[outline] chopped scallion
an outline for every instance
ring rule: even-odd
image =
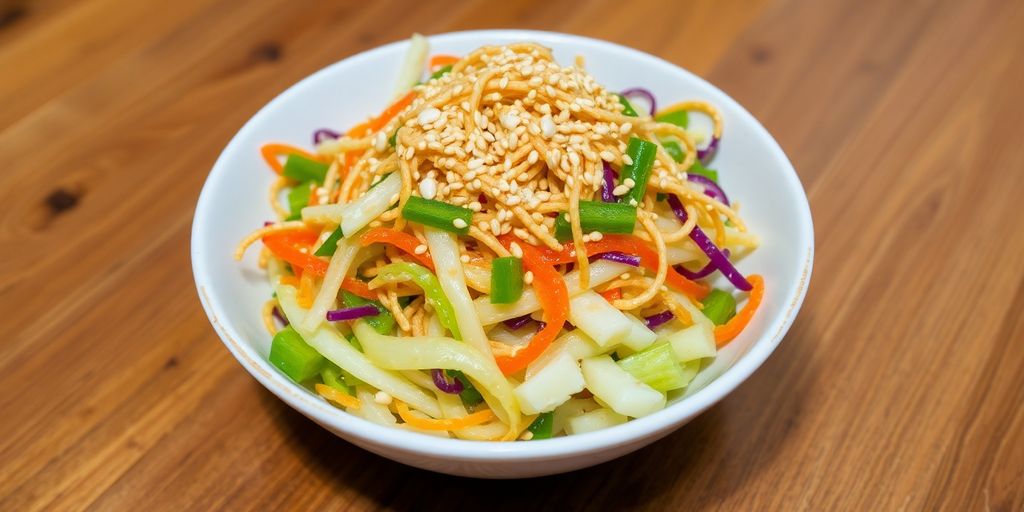
[[[343,236],[343,232],[340,226],[334,230],[323,243],[313,254],[317,256],[326,256],[328,257],[333,256],[337,249],[337,245]]]
[[[289,326],[278,331],[273,337],[268,360],[294,381],[301,383],[310,379],[318,374],[326,363],[326,359],[318,352],[306,343],[296,331]]]
[[[309,202],[311,194],[311,186],[309,182],[305,182],[295,186],[288,192],[287,196],[290,214],[285,220],[297,220],[301,219],[301,210],[307,206]]]
[[[417,196],[410,196],[402,211],[402,216],[410,221],[463,235],[469,232],[469,226],[472,220],[472,210],[436,200],[427,199]]]
[[[510,304],[518,301],[522,294],[523,288],[523,279],[522,262],[520,258],[512,257],[500,257],[492,260],[490,299],[491,304]]]
[[[636,208],[625,203],[607,203],[595,201],[580,201],[579,208],[581,228],[585,234],[595,231],[603,233],[626,234],[632,233],[634,229],[637,215]],[[558,240],[563,242],[572,238],[571,229],[567,213],[562,213],[556,218],[555,227],[555,235]]]
[[[342,297],[343,305],[347,308],[356,307],[369,304],[375,306],[380,313],[376,315],[363,317],[363,320],[372,327],[379,333],[383,335],[390,335],[394,329],[395,321],[391,313],[378,302],[365,299],[347,291],[342,291]]]
[[[532,424],[528,427],[528,431],[533,434],[531,440],[548,439],[552,437],[553,415],[553,411],[539,414]]]
[[[431,73],[430,79],[436,79],[441,77],[448,73],[452,71],[452,65],[446,65],[435,71],[432,75]]]
[[[680,127],[684,129],[688,127],[688,113],[684,110],[677,110],[656,116],[655,120],[659,122],[669,123]]]
[[[702,301],[703,307],[702,312],[716,325],[723,325],[736,314],[736,302],[732,294],[720,289],[713,289]]]
[[[621,197],[620,201],[627,204],[639,204],[643,198],[657,152],[657,144],[635,137],[631,137],[628,144],[626,153],[631,159],[631,163],[623,167],[620,173],[620,183],[624,183],[628,179],[632,180],[633,184],[629,191]]]
[[[627,116],[634,117],[638,117],[638,114],[626,98],[622,94],[614,93],[618,98],[619,102],[624,106],[622,114]]]
[[[300,182],[304,182],[312,180],[318,183],[322,183],[329,168],[328,164],[307,158],[300,155],[292,154],[287,156],[281,175]]]

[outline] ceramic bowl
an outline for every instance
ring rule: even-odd
[[[663,104],[690,99],[708,100],[721,110],[726,128],[713,167],[719,170],[722,185],[733,200],[742,203],[742,216],[762,240],[762,247],[739,263],[740,271],[764,275],[767,294],[751,325],[700,373],[689,392],[659,412],[615,427],[586,434],[538,441],[505,443],[441,439],[408,431],[382,427],[346,413],[295,384],[267,362],[270,339],[261,322],[260,310],[272,290],[257,264],[257,250],[251,250],[240,264],[231,257],[238,240],[273,216],[265,195],[274,177],[260,158],[259,147],[269,140],[310,147],[312,130],[322,127],[345,128],[381,110],[392,99],[393,85],[408,42],[396,42],[356,55],[322,69],[289,88],[256,113],[232,139],[213,166],[200,195],[193,222],[191,255],[197,291],[211,323],[227,348],[253,377],[287,404],[345,440],[389,459],[437,472],[484,478],[518,478],[560,473],[604,462],[638,449],[668,435],[723,398],[754,372],[779,344],[797,314],[809,282],[813,256],[813,231],[809,207],[797,174],[779,145],[755,118],[721,90],[684,69],[652,55],[612,43],[567,34],[513,30],[485,30],[430,36],[431,53],[465,54],[480,46],[532,40],[553,49],[557,60],[566,66],[579,54],[585,57],[587,70],[613,91],[641,85],[651,90]]]

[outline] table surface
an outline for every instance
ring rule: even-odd
[[[1023,510],[1024,504],[1024,230],[1019,227],[1024,190],[1024,3],[1008,1],[798,1],[592,2],[515,0],[448,3],[178,0],[170,3],[123,0],[0,1],[0,181],[0,299],[6,332],[0,362],[0,510],[333,508],[446,510],[456,506],[530,510],[535,507],[744,510]],[[709,79],[751,110],[779,140],[799,171],[814,213],[817,247],[814,277],[802,312],[781,347],[743,386],[677,433],[630,456],[576,473],[518,482],[472,481],[407,468],[350,446],[288,408],[247,375],[222,346],[203,314],[192,283],[188,252],[192,211],[207,171],[228,139],[258,108],[296,80],[338,59],[411,34],[498,27],[556,30],[607,39],[659,55]]]

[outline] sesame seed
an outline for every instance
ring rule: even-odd
[[[522,249],[517,242],[512,242],[510,245],[510,253],[514,256],[518,258],[523,258],[523,253]]]
[[[627,154],[623,154],[622,156],[622,160],[625,165],[632,165],[633,161],[631,157]]]
[[[420,112],[417,118],[417,122],[422,126],[430,124],[436,121],[440,117],[441,113],[437,108],[431,107]]]
[[[591,241],[599,241],[603,239],[603,235],[601,232],[595,231],[589,234]]]
[[[374,402],[381,405],[390,405],[393,399],[391,395],[386,392],[382,391],[378,391],[374,396]]]
[[[526,430],[521,434],[520,439],[524,441],[528,441],[532,439],[534,436],[533,432]]]
[[[607,162],[611,162],[615,160],[614,154],[607,150],[604,150],[599,153],[600,158],[603,160]]]
[[[465,254],[464,254],[460,256],[460,261],[463,263],[469,263],[471,259],[470,259],[469,255]]]
[[[386,149],[387,145],[387,136],[382,132],[378,132],[375,137],[374,146],[376,151],[382,152]]]
[[[632,124],[630,122],[626,122],[621,125],[619,129],[620,133],[624,134],[629,133],[632,128]]]
[[[427,252],[428,249],[426,245],[422,244],[416,246],[414,250],[414,254],[421,255]]]
[[[629,192],[630,188],[624,185],[619,185],[614,188],[612,192],[614,196],[622,196]]]
[[[523,275],[523,280],[525,284],[531,284],[534,280],[534,275],[532,271],[528,271]]]
[[[630,188],[634,188],[636,184],[635,180],[631,178],[627,178],[623,180],[623,184],[628,187]]]
[[[452,221],[453,226],[458,229],[463,229],[467,227],[468,227],[468,225],[466,221],[460,218],[457,218]]]
[[[437,189],[437,185],[436,181],[432,178],[429,177],[419,182],[419,190],[422,197],[426,199],[433,199],[436,195]]]
[[[501,230],[501,225],[497,218],[492,218],[491,221],[490,226],[492,233],[497,234],[499,234]]]

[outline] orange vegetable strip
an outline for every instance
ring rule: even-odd
[[[260,149],[261,155],[269,166],[278,174],[282,174],[284,165],[278,157],[282,155],[296,154],[314,160],[323,161],[322,157],[315,155],[295,146],[282,143],[269,143],[263,145]]]
[[[749,323],[759,306],[763,298],[764,292],[764,281],[762,276],[756,274],[747,276],[748,281],[752,287],[747,304],[742,309],[739,313],[723,325],[716,326],[714,331],[716,343],[718,347],[722,347],[741,333]]]
[[[653,272],[657,272],[658,256],[655,250],[638,238],[627,235],[604,235],[601,241],[586,242],[588,257],[607,252],[617,251],[640,256],[641,260],[641,266]],[[682,275],[669,265],[665,283],[680,292],[697,299],[703,299],[710,291],[710,287],[704,284],[693,281]],[[576,260],[575,248],[567,243],[561,252],[545,247],[538,248],[546,261],[552,264],[570,263]]]
[[[424,245],[414,236],[398,230],[380,227],[372,229],[364,234],[360,239],[360,244],[364,247],[376,243],[383,243],[392,245],[402,250],[407,253],[432,271],[434,271],[434,267],[431,256],[427,253],[417,254],[416,249],[419,245]]]
[[[600,293],[601,296],[610,303],[616,300],[621,299],[622,295],[620,288],[613,288]]]
[[[358,399],[329,386],[323,384],[317,383],[314,387],[317,393],[326,399],[350,409],[355,409],[357,410],[361,408],[361,403]]]
[[[285,231],[262,237],[263,244],[277,257],[291,264],[304,270],[303,274],[307,273],[320,278],[326,274],[328,266],[327,262],[311,254],[311,251],[303,252],[299,250],[299,244],[311,246],[320,235],[310,230],[298,230],[294,231]]]
[[[430,57],[428,66],[431,71],[434,71],[438,68],[458,62],[461,58],[454,55],[438,54]]]
[[[416,91],[411,91],[405,95],[384,110],[379,116],[357,126],[352,128],[348,133],[349,136],[360,137],[379,130],[384,127],[387,123],[406,107],[412,103],[416,96]]]
[[[524,369],[544,351],[551,344],[563,327],[567,319],[569,311],[569,293],[563,277],[552,264],[546,261],[538,248],[518,240],[517,242],[523,252],[522,261],[525,268],[533,273],[534,277],[532,285],[536,292],[542,307],[546,326],[534,335],[526,346],[519,349],[511,356],[496,356],[496,363],[504,375],[511,375]],[[501,242],[508,248],[514,239],[509,235],[501,236]]]
[[[377,294],[372,291],[365,282],[347,276],[343,281],[341,287],[344,290],[368,300],[378,300]]]
[[[292,275],[290,276],[282,276],[278,279],[280,284],[289,285],[298,288],[300,285],[300,277]]]
[[[476,412],[460,418],[434,419],[419,417],[411,414],[410,410],[404,402],[396,401],[395,406],[398,413],[402,420],[407,424],[417,428],[431,430],[457,430],[473,426],[482,424],[494,418],[495,416],[492,410],[488,409]]]

